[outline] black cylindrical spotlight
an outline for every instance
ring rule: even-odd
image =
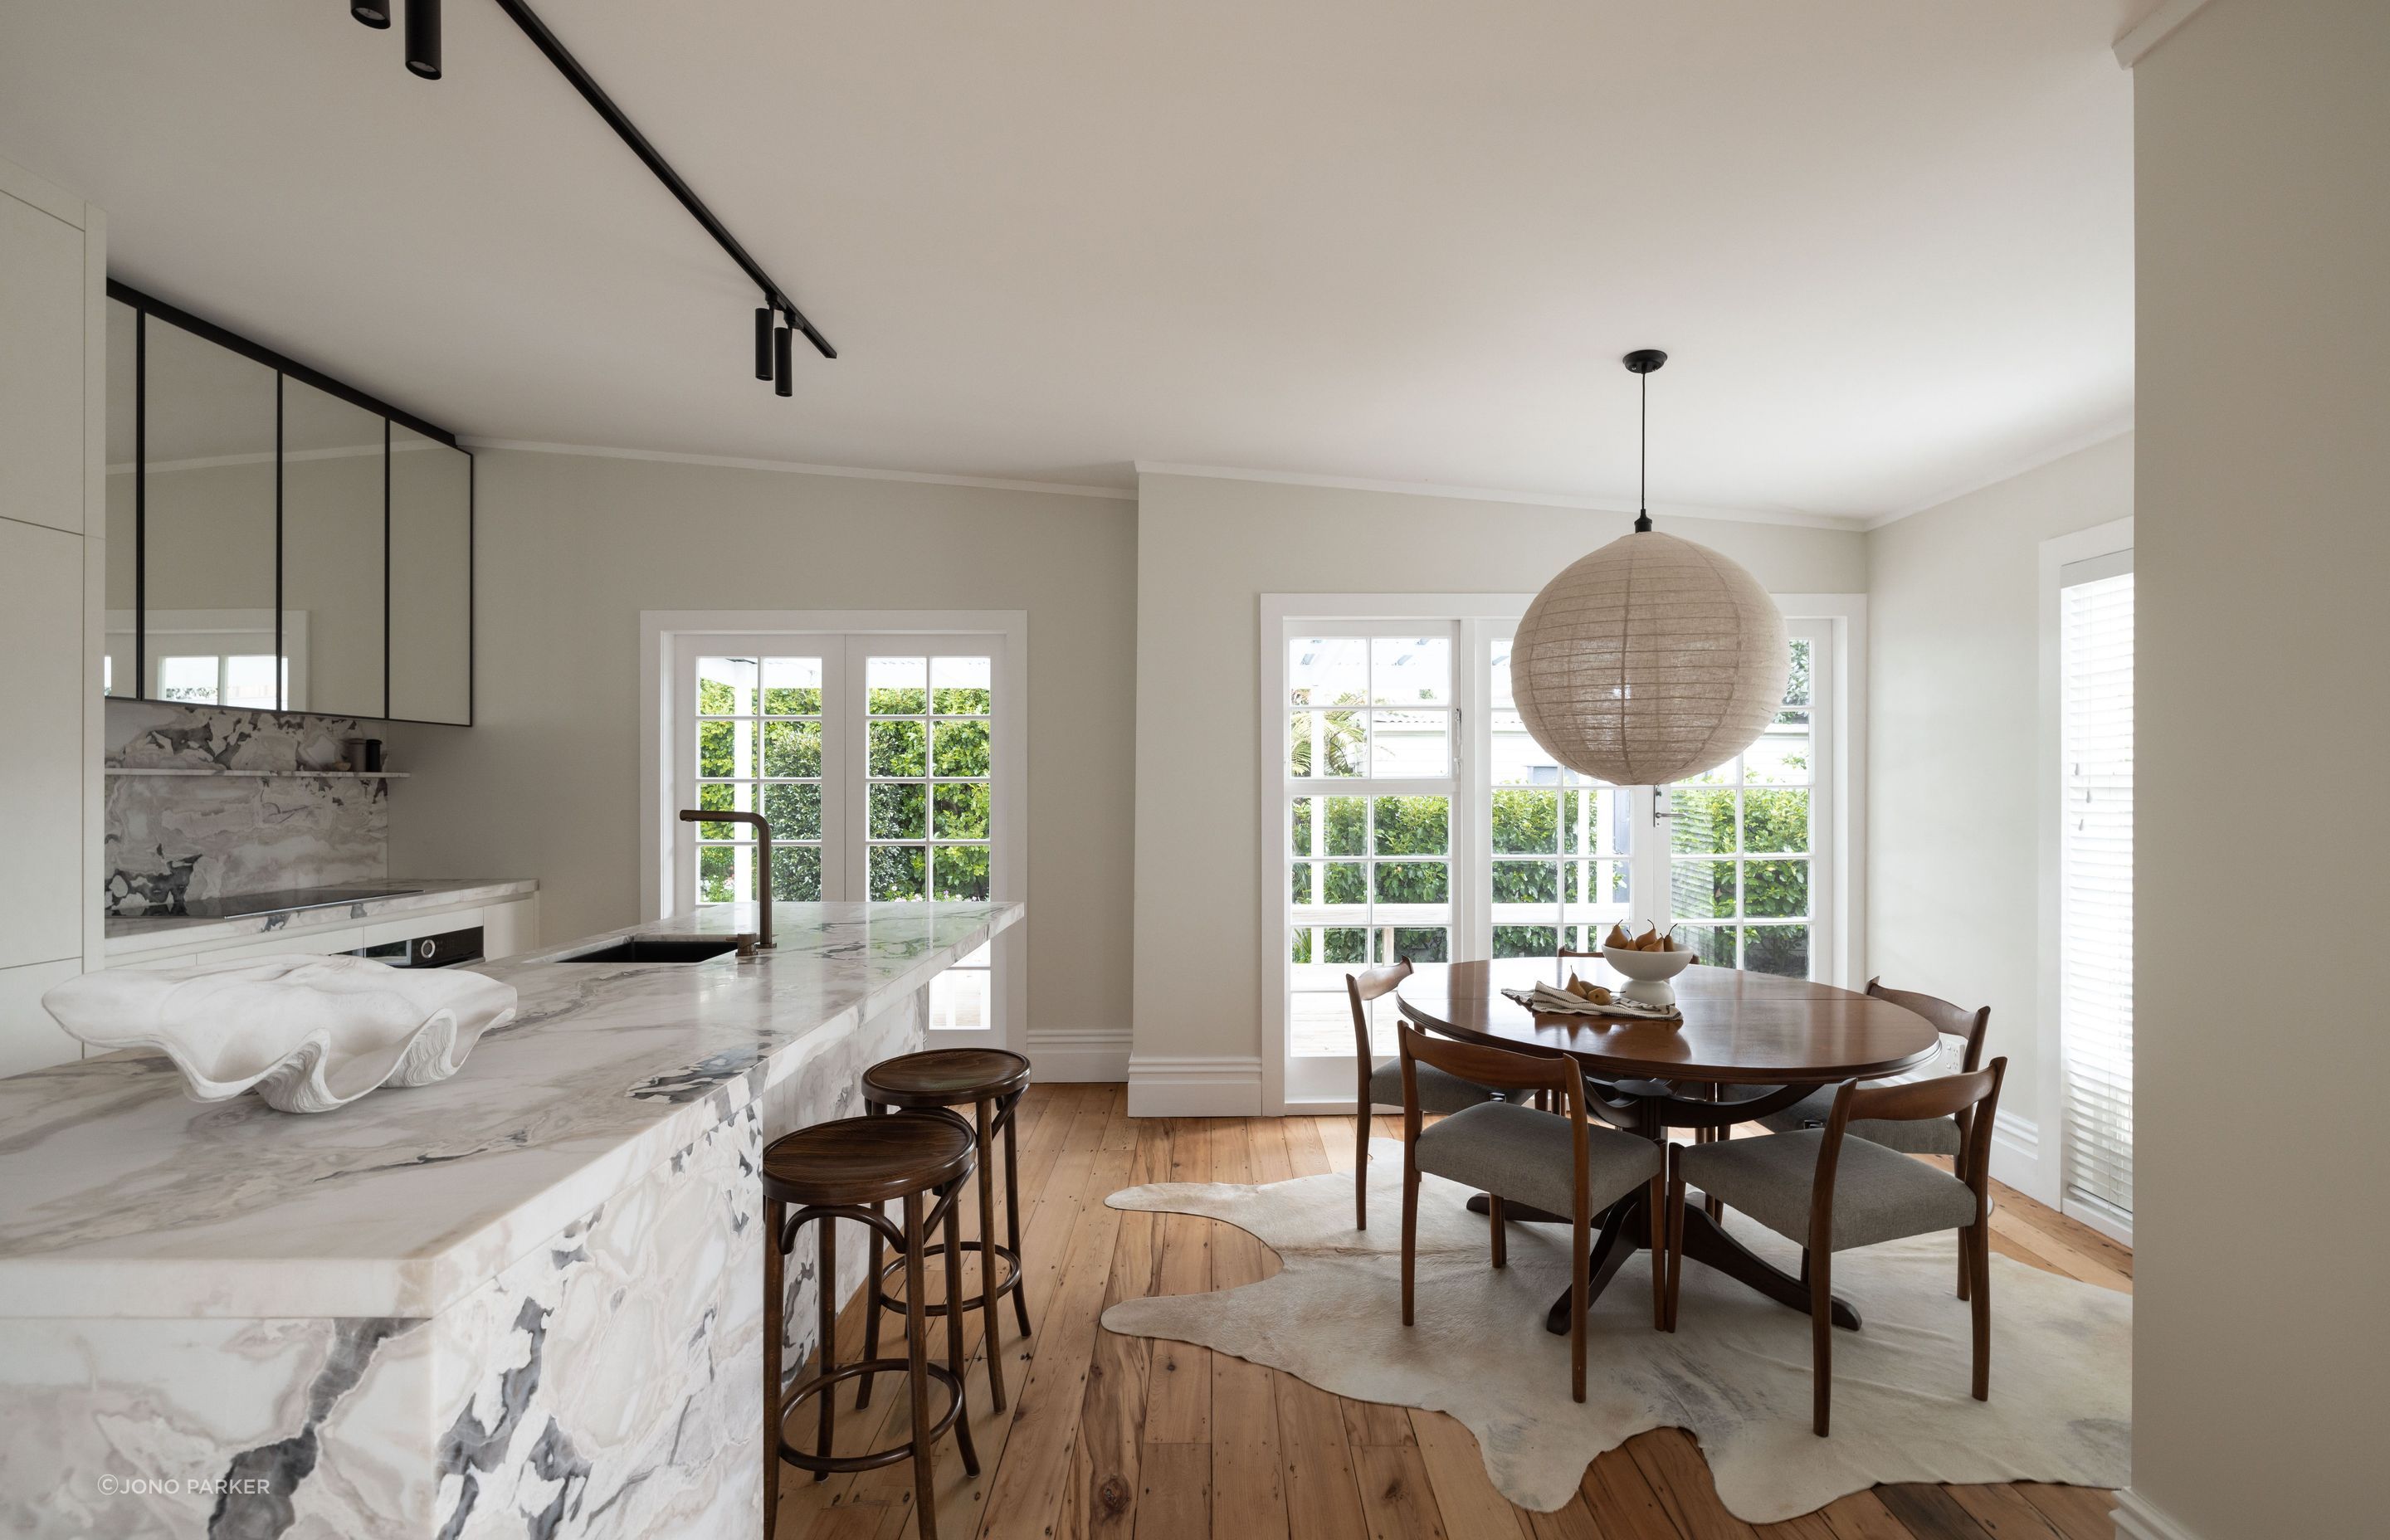
[[[389,28],[392,23],[390,0],[352,0],[349,8],[353,19],[366,26],[379,30]]]
[[[786,398],[792,395],[792,327],[782,327],[776,329],[774,338],[775,391],[777,395]]]
[[[755,370],[758,380],[772,380],[775,377],[774,309],[760,306],[755,313]]]
[[[441,79],[441,0],[406,0],[405,35],[405,62],[408,69],[420,77],[432,80]]]

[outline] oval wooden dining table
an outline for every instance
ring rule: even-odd
[[[1425,1030],[1462,1041],[1565,1053],[1597,1084],[1587,1104],[1597,1116],[1625,1131],[1664,1142],[1670,1128],[1723,1128],[1788,1108],[1819,1085],[1895,1074],[1927,1061],[1938,1049],[1938,1033],[1923,1018],[1886,1000],[1808,981],[1697,964],[1673,981],[1682,1020],[1531,1012],[1501,992],[1565,982],[1571,973],[1614,989],[1627,982],[1597,957],[1510,959],[1420,965],[1396,991],[1400,1012]],[[1807,1285],[1743,1247],[1699,1205],[1687,1205],[1684,1253],[1798,1311],[1808,1311]],[[1651,1248],[1655,1229],[1646,1190],[1640,1188],[1605,1212],[1592,1254],[1591,1301],[1635,1250]],[[1565,1290],[1548,1314],[1547,1328],[1563,1335],[1570,1328]],[[1833,1298],[1834,1324],[1856,1329],[1860,1318],[1846,1301]],[[1484,1213],[1483,1194],[1470,1207]]]

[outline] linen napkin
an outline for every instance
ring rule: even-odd
[[[1651,1007],[1613,995],[1609,1003],[1597,1003],[1539,981],[1531,991],[1503,989],[1505,996],[1533,1011],[1552,1014],[1577,1014],[1652,1019],[1673,1019],[1678,1016],[1677,1008]]]

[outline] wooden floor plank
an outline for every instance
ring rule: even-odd
[[[2084,1281],[2130,1294],[2133,1287],[2131,1276],[2074,1243],[2064,1231],[2056,1226],[2034,1223],[2009,1206],[1995,1208],[1990,1222],[1995,1235],[2021,1243],[2054,1269]]]
[[[983,1540],[1041,1540],[1056,1532],[1057,1513],[1071,1490],[1070,1475],[1089,1369],[1099,1330],[1096,1324],[1110,1278],[1111,1254],[1123,1211],[1108,1208],[1099,1196],[1081,1209],[1060,1289],[1048,1307],[1040,1343],[1012,1411],[1010,1433],[988,1490],[977,1532]],[[1112,1190],[1125,1184],[1131,1158],[1126,1151],[1102,1151],[1089,1190]],[[1081,1110],[1072,1138],[1099,1143],[1103,1113]]]
[[[1212,1534],[1218,1540],[1272,1540],[1290,1534],[1279,1461],[1279,1450],[1271,1372],[1224,1354],[1211,1358]]]
[[[1608,1540],[1580,1494],[1574,1495],[1561,1508],[1548,1513],[1522,1510],[1535,1540]]]
[[[1130,1540],[1134,1534],[1150,1356],[1149,1340],[1105,1331],[1099,1325],[1083,1402],[1072,1478],[1077,1502],[1075,1533],[1098,1540]],[[1120,1214],[1111,1271],[1103,1296],[1103,1307],[1153,1293],[1158,1278],[1158,1215],[1124,1210]],[[1167,1124],[1148,1122],[1131,1132],[1131,1161],[1127,1180],[1135,1186],[1164,1178],[1169,1167]],[[1109,1118],[1103,1133],[1108,1144],[1117,1124]]]
[[[1681,1533],[1632,1455],[1623,1447],[1605,1452],[1589,1464],[1579,1492],[1608,1540],[1681,1540]]]
[[[1986,1531],[1947,1488],[1928,1483],[1881,1484],[1873,1494],[1888,1512],[1917,1540],[1990,1540]]]
[[[1289,1150],[1291,1165],[1295,1175],[1323,1174],[1332,1169],[1320,1136],[1317,1120],[1306,1118],[1280,1119]]]
[[[1138,1493],[1134,1540],[1207,1540],[1211,1533],[1212,1452],[1206,1444],[1147,1444],[1140,1451]]]
[[[1532,1534],[1522,1511],[1502,1495],[1486,1474],[1477,1441],[1465,1426],[1445,1413],[1413,1409],[1410,1414],[1415,1437],[1433,1493],[1450,1534],[1460,1540],[1528,1540]]]
[[[1150,1345],[1148,1399],[1141,1428],[1145,1443],[1209,1443],[1212,1378],[1209,1351],[1195,1345],[1156,1339]],[[1210,1221],[1188,1215],[1162,1215],[1159,1220],[1156,1294],[1201,1293],[1213,1288],[1208,1241],[1218,1226]],[[1200,1182],[1210,1179],[1210,1143],[1199,1120],[1167,1120],[1170,1181]]]
[[[1288,1520],[1291,1534],[1306,1540],[1364,1540],[1369,1528],[1360,1502],[1357,1481],[1336,1396],[1291,1375],[1268,1371],[1278,1415],[1279,1454]]]
[[[1886,1508],[1874,1490],[1847,1495],[1819,1510],[1837,1540],[1913,1540],[1909,1530]]]
[[[2002,1484],[1953,1485],[1946,1489],[1994,1540],[2059,1540],[2058,1533],[2014,1486]]]
[[[1682,1429],[1655,1430],[1631,1438],[1624,1447],[1637,1464],[1684,1540],[1754,1540],[1754,1527],[1730,1513],[1719,1498],[1706,1463],[1692,1437]]]
[[[1356,1481],[1369,1540],[1446,1540],[1449,1533],[1444,1521],[1420,1455],[1415,1445],[1371,1445],[1351,1449]]]
[[[2014,1489],[2051,1524],[2065,1540],[2113,1540],[2114,1493],[2105,1490],[2049,1483],[2018,1483]]]

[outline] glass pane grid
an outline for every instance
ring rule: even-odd
[[[1454,714],[1451,684],[1451,641],[1448,635],[1414,637],[1305,636],[1289,641],[1289,734],[1285,762],[1290,778],[1448,779],[1453,771]]]
[[[1805,978],[1809,972],[1810,855],[1812,823],[1811,643],[1794,639],[1783,708],[1754,746],[1726,764],[1667,789],[1669,806],[1669,914],[1679,937],[1711,962]]]

